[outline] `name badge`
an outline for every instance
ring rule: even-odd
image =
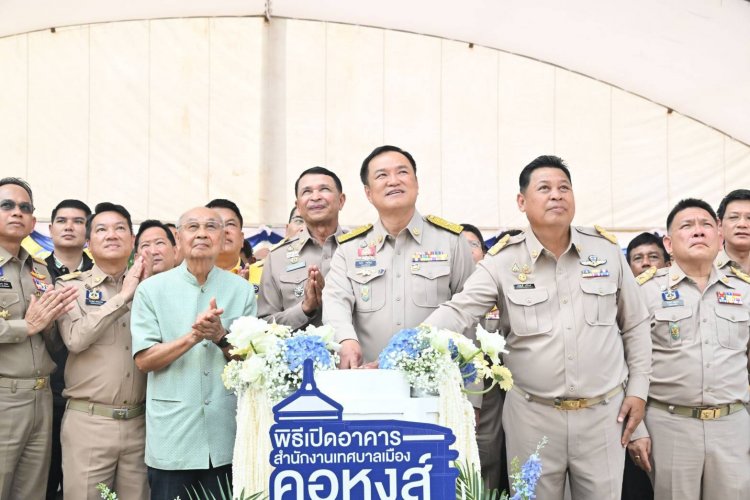
[[[101,291],[95,289],[93,290],[86,290],[85,301],[86,305],[96,306],[100,306],[105,304],[106,302],[103,298]]]
[[[290,264],[286,266],[286,272],[289,272],[294,270],[303,268],[306,266],[305,261],[298,261],[298,262]]]
[[[0,289],[12,289],[12,285],[9,281],[1,280],[0,281]]]

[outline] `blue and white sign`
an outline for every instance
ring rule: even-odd
[[[343,409],[341,405],[318,390],[314,378],[311,360],[306,360],[301,388],[273,408],[276,425],[271,426],[270,435],[273,448],[269,461],[275,469],[270,479],[270,500],[421,500],[455,498],[455,485],[458,471],[450,465],[459,455],[448,447],[456,440],[451,430],[437,425],[395,420],[366,420],[346,421],[342,419]]]

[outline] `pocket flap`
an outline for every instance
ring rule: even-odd
[[[302,268],[293,271],[284,273],[279,276],[279,281],[284,283],[288,283],[297,284],[302,282],[306,280],[308,276],[307,268]]]
[[[16,303],[18,303],[20,299],[17,293],[11,292],[13,293],[4,293],[0,294],[0,307],[7,308]]]
[[[746,310],[738,306],[729,306],[727,307],[717,307],[715,310],[716,315],[722,318],[732,322],[741,322],[750,320],[750,313]]]
[[[601,278],[592,278],[581,281],[581,288],[584,293],[603,296],[604,295],[609,295],[617,293],[617,283],[610,281],[604,281],[606,280],[596,281]]]
[[[655,320],[660,321],[676,321],[688,318],[688,317],[692,316],[692,309],[688,307],[682,306],[672,307],[659,309],[655,310],[654,314]]]
[[[443,266],[423,265],[417,270],[413,270],[412,274],[421,276],[428,279],[435,279],[439,277],[446,276],[450,274],[450,266]]]
[[[529,289],[509,290],[506,294],[509,300],[514,304],[521,306],[532,306],[543,302],[548,299],[548,293],[546,288],[542,288],[538,289]]]
[[[374,279],[380,277],[384,275],[385,271],[384,269],[372,268],[372,274],[367,275],[357,274],[363,272],[361,270],[351,271],[347,273],[348,277],[353,281],[360,284],[364,284],[368,283]]]

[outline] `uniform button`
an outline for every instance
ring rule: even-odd
[[[397,273],[396,276],[397,277],[401,278],[399,277],[401,277],[401,273]]]
[[[126,400],[122,402],[124,403],[122,404],[128,404],[128,401]]]
[[[397,324],[396,322],[397,326],[401,326],[401,322],[397,322]]]
[[[401,299],[400,297],[396,297],[396,301],[399,301],[400,303]]]
[[[575,386],[570,386],[569,389],[570,392],[573,392],[575,388],[573,387]]]
[[[571,327],[570,326],[566,326],[565,329],[569,331],[571,330]]]
[[[205,293],[205,288],[201,287],[200,290],[201,293]]]
[[[208,371],[204,371],[204,375],[207,376],[208,376],[210,372]]]
[[[128,373],[130,372],[126,373],[126,378],[129,378],[130,377],[130,373]]]
[[[570,360],[574,359],[573,358],[573,355],[569,355],[566,357]]]
[[[707,364],[706,362],[706,367],[709,368],[710,368],[711,365],[709,361]]]
[[[206,347],[208,346],[208,341],[205,341],[204,339],[203,346]]]
[[[123,327],[127,327],[127,323],[124,322],[120,325]]]
[[[703,342],[708,345],[710,342],[708,339]]]
[[[125,346],[125,350],[128,351],[129,350],[129,346]]]
[[[16,337],[15,340],[16,342],[20,342],[21,338],[20,337]]]
[[[567,298],[563,298],[562,301],[563,304],[567,304],[568,301]]]
[[[40,370],[36,370],[36,374],[39,375],[40,375]]]
[[[210,402],[210,400],[206,399],[204,402],[205,405],[208,405]]]
[[[703,321],[701,322],[706,323],[707,321],[707,319],[705,318],[701,320]]]

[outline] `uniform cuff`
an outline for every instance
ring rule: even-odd
[[[631,442],[642,438],[650,437],[646,427],[643,421],[641,421],[632,434],[630,440]]]
[[[634,396],[646,401],[648,397],[649,383],[648,375],[632,375],[628,381],[626,391],[626,396]]]

